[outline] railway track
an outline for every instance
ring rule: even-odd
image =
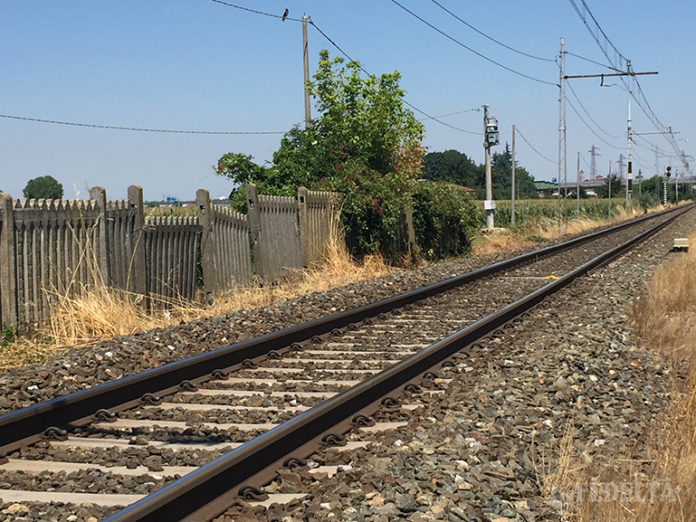
[[[102,506],[101,515],[116,511],[113,506],[130,506],[112,516],[112,520],[212,518],[240,497],[261,502],[287,501],[303,494],[268,498],[257,488],[272,479],[280,467],[298,465],[319,445],[337,445],[347,451],[366,445],[365,437],[396,427],[426,398],[443,393],[455,369],[447,365],[447,358],[501,327],[590,269],[605,262],[661,228],[686,210],[654,215],[506,261],[376,303],[257,338],[44,403],[0,417],[0,451],[8,456],[0,467],[0,499],[6,502],[64,502]],[[333,473],[334,468],[319,467],[315,473]],[[353,430],[348,443],[344,433]]]

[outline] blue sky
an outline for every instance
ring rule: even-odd
[[[285,131],[303,120],[301,24],[242,11],[207,0],[6,0],[0,3],[0,114],[85,123],[148,128],[235,131]],[[400,70],[407,100],[433,116],[479,108],[485,102],[501,125],[501,142],[509,141],[513,123],[543,155],[557,159],[558,89],[513,74],[460,47],[409,15],[389,0],[339,2],[328,0],[233,0],[235,4],[279,14],[287,7],[292,18],[305,14],[372,74]],[[66,197],[85,196],[90,186],[103,185],[112,199],[125,197],[128,184],[142,184],[146,200],[170,195],[191,200],[197,188],[208,188],[213,197],[229,194],[230,182],[213,174],[211,166],[226,152],[250,153],[259,164],[270,159],[281,138],[277,135],[219,136],[162,134],[70,127],[0,118],[0,188],[18,198],[29,178],[50,174],[64,185]],[[639,79],[650,104],[661,121],[679,131],[678,139],[692,138],[695,119],[693,62],[695,3],[685,1],[585,0],[607,35],[638,71],[658,70],[660,74]],[[495,2],[438,1],[466,21],[508,45],[531,54],[552,58],[558,54],[560,37],[565,36],[567,51],[605,63],[604,57],[568,0],[499,0]],[[627,93],[618,87],[602,87],[594,80],[573,80],[575,92],[605,134],[584,118],[607,143],[590,132],[568,106],[568,179],[574,179],[577,150],[588,163],[590,146],[599,146],[598,170],[603,171],[625,151]],[[430,0],[399,0],[404,5],[481,54],[523,73],[555,84],[558,79],[557,65],[520,56],[487,40],[451,17]],[[426,144],[430,152],[456,148],[482,163],[481,138],[426,120]],[[517,160],[539,180],[555,177],[557,166],[537,155],[518,137]],[[646,141],[671,150],[661,136],[646,136],[636,141],[634,172],[654,173],[655,156]],[[482,112],[470,111],[441,118],[450,125],[479,132]],[[308,39],[312,71],[320,49],[336,50],[311,26]],[[567,75],[607,72],[604,68],[567,56]],[[634,103],[632,128],[639,133],[656,130]],[[689,154],[692,141],[679,143]],[[660,158],[660,168],[672,160]],[[570,91],[567,96],[581,110]]]

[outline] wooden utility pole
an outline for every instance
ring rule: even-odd
[[[511,228],[515,223],[515,194],[516,178],[515,167],[516,169],[515,160],[515,126],[513,123],[512,128],[512,133],[511,164],[511,193],[510,224]]]
[[[302,21],[303,53],[304,83],[304,98],[305,120],[305,128],[311,127],[310,96],[308,82],[309,84],[309,64],[308,47],[307,24],[309,17],[303,14]]]

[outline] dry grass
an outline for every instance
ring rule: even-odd
[[[31,339],[21,338],[0,349],[0,370],[16,367],[43,360],[69,347],[87,345],[99,340],[175,324],[204,317],[209,317],[270,304],[304,294],[338,287],[349,283],[373,278],[386,274],[391,270],[379,255],[366,257],[360,265],[353,262],[338,234],[334,234],[328,244],[325,262],[311,269],[297,271],[284,281],[278,284],[243,288],[218,297],[210,307],[200,303],[182,302],[167,303],[168,308],[148,313],[138,302],[138,296],[107,288],[97,282],[91,285],[89,292],[80,297],[59,296],[50,323],[40,330]]]
[[[565,235],[575,235],[600,226],[615,224],[643,214],[643,212],[634,209],[633,211],[623,210],[617,215],[610,219],[600,219],[582,218],[570,220],[559,227],[559,220],[542,217],[529,221],[525,225],[514,230],[507,228],[498,228],[491,232],[484,232],[475,238],[472,244],[472,254],[477,255],[483,255],[510,251],[529,247],[541,242],[553,240]],[[652,212],[663,210],[663,207],[659,206],[648,210]]]
[[[635,303],[629,313],[642,345],[665,356],[674,369],[670,405],[664,413],[663,423],[653,427],[650,439],[658,443],[648,461],[633,458],[632,448],[626,447],[622,456],[586,465],[578,455],[573,453],[573,445],[562,444],[556,472],[544,476],[544,493],[549,494],[552,488],[564,492],[570,508],[565,518],[582,521],[608,520],[621,522],[676,521],[696,520],[696,233],[690,237],[690,244],[695,247],[687,254],[675,254],[673,259],[656,270],[648,286],[647,294]],[[570,474],[564,472],[572,467],[567,462],[575,462],[576,466]],[[578,495],[579,486],[584,494]]]

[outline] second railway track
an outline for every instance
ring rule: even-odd
[[[286,460],[288,450],[277,448],[261,472],[251,470],[233,486],[220,491],[207,485],[209,499],[198,493],[200,506],[182,494],[201,488],[204,472],[197,472],[198,467],[217,459],[222,463],[231,449],[239,456],[254,444],[243,444],[272,430],[265,438],[270,440],[280,424],[300,416],[317,424],[314,435],[288,453],[305,454],[312,451],[306,445],[324,438],[323,444],[340,443],[342,433],[353,423],[362,431],[377,431],[392,428],[419,403],[417,398],[403,403],[387,402],[373,420],[368,416],[379,408],[382,397],[417,381],[427,395],[442,393],[449,379],[446,367],[429,376],[430,356],[437,366],[447,358],[427,355],[432,346],[514,302],[524,300],[564,275],[609,250],[678,216],[677,212],[644,219],[562,247],[555,247],[471,276],[435,285],[421,296],[413,292],[363,308],[363,312],[336,314],[337,322],[314,320],[305,331],[298,327],[222,349],[220,361],[209,354],[123,380],[122,388],[113,383],[0,417],[1,443],[9,458],[0,467],[0,482],[10,486],[0,490],[3,501],[89,503],[105,507],[98,512],[103,515],[168,485],[160,494],[114,516],[116,520],[155,519],[189,511],[208,518],[221,511],[237,494],[255,495],[254,486],[263,484],[274,472],[273,464]],[[316,404],[333,401],[339,392],[355,393],[354,406],[340,405],[349,414],[329,429],[309,418],[316,414]],[[424,359],[410,373],[368,393],[366,382],[378,380],[408,359]],[[187,474],[198,475],[200,484],[183,486],[176,478]],[[490,325],[493,330],[515,316],[505,314]],[[178,490],[186,500],[171,502]],[[472,342],[468,337],[460,341],[458,349]],[[530,307],[544,297],[532,298]],[[366,396],[358,399],[361,386]],[[354,440],[349,448],[361,445]]]

